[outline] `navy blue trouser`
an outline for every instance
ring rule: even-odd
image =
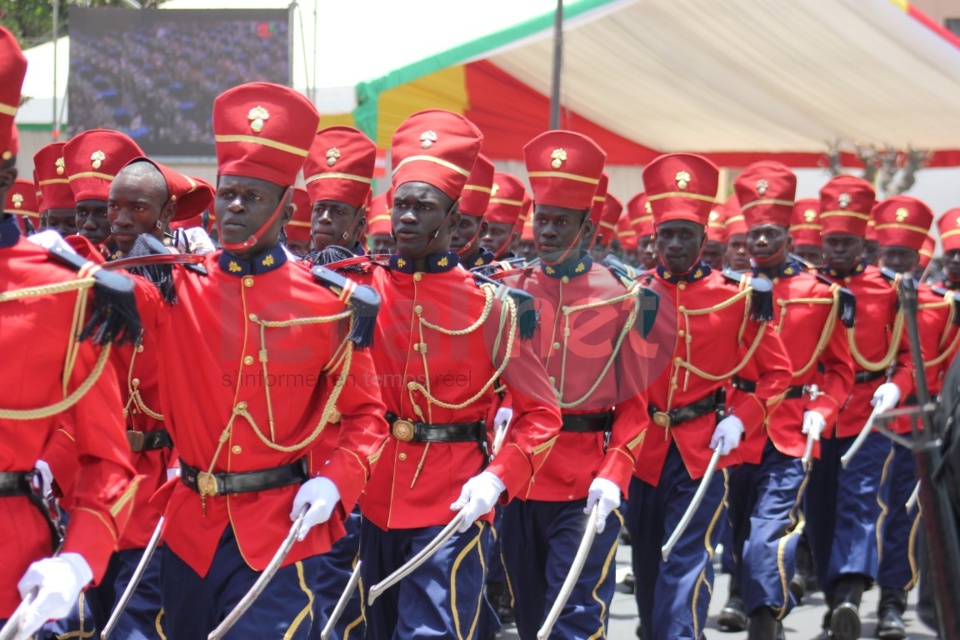
[[[566,502],[526,501],[516,499],[504,507],[502,525],[502,552],[511,590],[514,595],[517,632],[522,640],[534,640],[541,625],[553,604],[568,573],[584,534],[588,516],[584,514],[585,499]],[[607,518],[605,530],[596,536],[578,580],[552,631],[551,638],[570,640],[605,637],[609,614],[609,605],[616,587],[615,556],[623,520],[615,509]]]
[[[878,567],[877,523],[881,510],[877,500],[883,465],[890,448],[889,440],[883,434],[872,432],[844,470],[839,460],[856,438],[821,439],[821,457],[813,465],[805,498],[806,528],[818,581],[829,603],[832,599],[837,580],[844,575],[859,575],[871,583],[876,580]]]
[[[163,607],[161,622],[164,635],[171,640],[203,640],[235,607],[261,574],[246,564],[238,548],[232,527],[228,527],[222,536],[207,576],[201,577],[173,552],[167,549],[161,564],[161,592]],[[236,625],[224,637],[230,640],[257,638],[283,638],[293,640],[307,640],[314,620],[314,597],[308,580],[319,572],[319,555],[282,567]]]
[[[912,451],[898,444],[893,443],[883,469],[879,499],[881,503],[879,563],[877,582],[880,587],[905,591],[913,588],[917,581],[919,564],[918,545],[920,522],[919,501],[909,514],[905,507],[917,483],[915,462]]]
[[[628,504],[628,526],[632,540],[632,561],[636,582],[635,596],[645,640],[702,640],[713,586],[712,556],[719,534],[719,523],[724,511],[725,473],[715,474],[689,526],[674,548],[668,561],[662,561],[661,548],[675,529],[701,482],[692,480],[675,445],[671,445],[658,485],[654,487],[636,478],[632,479]]]
[[[440,526],[385,531],[365,519],[361,524],[361,581],[367,637],[371,640],[401,640],[435,638],[450,640],[477,640],[479,628],[490,628],[497,617],[484,595],[486,564],[493,538],[488,523],[478,521],[464,533],[456,533],[428,560],[400,582],[381,594],[371,606],[366,600],[366,591],[404,564],[427,545],[444,528]],[[480,621],[486,615],[488,620]]]
[[[752,615],[761,607],[769,607],[780,620],[797,604],[789,591],[788,586],[795,572],[795,562],[801,501],[806,475],[800,459],[782,454],[768,440],[759,464],[745,464],[730,471],[728,483],[728,519],[732,530],[733,556],[741,587],[741,592],[747,612]]]
[[[317,618],[310,636],[314,639],[319,639],[320,635],[348,582],[359,554],[361,517],[359,508],[355,508],[345,522],[346,535],[337,541],[328,552],[319,556],[320,569],[314,576],[314,584],[313,589],[315,594]],[[362,639],[365,634],[361,607],[360,588],[358,587],[353,593],[346,608],[336,624],[331,638],[335,640],[353,640]]]

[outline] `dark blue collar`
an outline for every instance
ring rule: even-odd
[[[865,272],[868,265],[867,260],[861,260],[848,274],[842,275],[832,268],[828,267],[823,270],[824,275],[834,279],[841,279],[845,277],[858,276]]]
[[[5,248],[14,246],[18,241],[21,235],[19,227],[14,216],[7,214],[2,214],[2,220],[0,220],[0,248]]]
[[[701,261],[699,262],[685,274],[674,274],[668,271],[661,265],[657,265],[656,270],[659,277],[664,281],[671,284],[676,284],[680,282],[692,283],[705,278],[711,273],[711,268]]]
[[[495,256],[489,251],[481,247],[476,257],[471,259],[468,264],[464,261],[465,266],[469,268],[474,268],[484,266],[490,264],[495,261]]]
[[[565,277],[569,279],[589,272],[594,261],[588,252],[576,258],[571,258],[559,264],[552,265],[541,262],[540,267],[543,273],[552,278],[561,278]]]
[[[763,277],[772,280],[778,278],[787,278],[795,276],[801,273],[805,270],[802,264],[797,261],[789,261],[776,268],[767,269],[755,267],[753,271],[754,276]]]
[[[439,273],[451,270],[459,265],[459,259],[457,254],[452,251],[447,251],[434,254],[427,257],[426,273]],[[392,270],[410,274],[414,273],[414,261],[398,254],[392,254],[389,259],[389,268]]]
[[[287,261],[287,255],[282,246],[278,244],[260,253],[253,256],[248,260],[242,259],[224,250],[218,258],[218,266],[224,273],[238,277],[249,275],[258,275],[267,273],[280,267]]]

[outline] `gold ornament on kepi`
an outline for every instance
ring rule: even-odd
[[[551,154],[552,161],[551,164],[552,168],[558,169],[562,166],[563,162],[567,160],[567,152],[563,149],[555,149]]]
[[[92,169],[99,169],[106,158],[106,155],[100,150],[96,150],[90,157],[92,164]]]
[[[763,196],[766,192],[769,187],[769,183],[766,180],[762,179],[757,181],[756,185],[756,189],[759,196]]]
[[[438,139],[436,132],[429,130],[422,133],[420,137],[421,144],[421,148],[425,149],[429,149]]]
[[[691,175],[686,171],[678,171],[675,177],[675,180],[679,189],[684,190],[687,188],[691,179]]]
[[[21,193],[16,193],[12,195],[12,202],[15,208],[19,209],[21,207],[24,199]]]
[[[901,207],[896,210],[895,217],[897,223],[903,223],[909,217],[909,213],[907,209],[903,207]]]
[[[327,165],[331,167],[335,165],[336,161],[341,157],[340,151],[335,147],[329,149],[326,153],[326,161]]]
[[[269,119],[270,115],[268,111],[260,105],[251,109],[248,113],[247,117],[250,122],[250,126],[251,130],[257,133],[261,132],[263,130],[265,122]]]
[[[804,218],[805,222],[810,223],[814,222],[816,220],[817,214],[816,210],[812,209],[807,209],[804,213]]]
[[[841,193],[838,199],[839,208],[844,209],[848,207],[851,201],[851,196],[847,193]]]
[[[496,197],[497,193],[498,192],[500,187],[497,183],[492,184],[491,193],[491,197]]]
[[[714,210],[709,213],[709,218],[708,216],[709,221],[714,222],[718,221],[720,217],[719,211]]]
[[[59,175],[63,175],[65,171],[65,161],[62,157],[55,160],[56,172]]]

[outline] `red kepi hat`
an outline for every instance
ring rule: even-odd
[[[849,234],[862,238],[866,237],[867,225],[875,200],[875,192],[869,182],[857,177],[846,175],[840,175],[831,179],[820,189],[820,218],[823,236],[838,233]]]
[[[898,195],[881,201],[873,210],[873,216],[876,222],[875,229],[880,246],[899,246],[908,248],[919,252],[926,240],[934,217],[932,212],[926,204],[916,198],[910,196]]]
[[[18,138],[14,121],[20,102],[22,86],[27,67],[27,62],[15,37],[6,29],[0,26],[0,161],[4,162],[9,160],[16,155],[19,149]]]
[[[643,181],[646,188],[647,199],[651,206],[655,227],[670,220],[687,220],[705,227],[708,221],[709,214],[715,202],[719,180],[719,171],[713,163],[699,155],[679,153],[659,156],[643,169]]]

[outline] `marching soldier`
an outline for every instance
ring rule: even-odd
[[[954,208],[944,213],[937,223],[943,250],[943,264],[942,277],[939,283],[945,290],[954,291],[960,288],[960,208]],[[945,363],[945,368],[949,368],[949,363]]]
[[[514,262],[513,249],[519,237],[530,206],[526,190],[518,179],[509,174],[498,172],[494,176],[494,187],[484,219],[486,230],[481,239],[482,246],[493,255],[493,260]]]
[[[301,258],[307,256],[311,251],[312,243],[311,224],[312,208],[310,198],[306,189],[295,187],[293,192],[292,203],[294,210],[292,218],[284,226],[285,244],[294,258]]]
[[[96,129],[82,132],[66,143],[62,149],[65,173],[73,194],[78,233],[96,246],[101,246],[106,256],[116,253],[115,247],[107,248],[106,244],[110,237],[110,225],[107,215],[107,200],[111,183],[118,171],[130,161],[144,154],[134,141],[124,134],[117,131]]]
[[[746,286],[712,270],[698,259],[706,239],[705,227],[717,190],[719,170],[703,157],[685,154],[661,155],[644,169],[643,176],[656,227],[656,243],[660,264],[653,273],[639,278],[660,295],[661,307],[676,309],[675,314],[659,313],[650,341],[667,347],[672,360],[648,390],[649,410],[653,424],[648,427],[632,480],[627,509],[636,592],[643,637],[657,639],[702,637],[713,579],[711,558],[726,493],[722,474],[704,477],[712,452],[720,456],[718,469],[740,461],[732,452],[739,446],[741,436],[758,430],[790,382],[789,360],[769,319],[772,312],[769,297],[754,291],[755,283],[745,276]],[[728,378],[752,361],[757,367],[757,389],[740,397],[738,403],[726,408],[721,391]],[[688,528],[679,534],[668,561],[661,557],[661,547],[675,529],[686,508],[695,508]],[[707,487],[701,504],[690,505],[699,483]]]
[[[650,270],[656,268],[657,258],[654,243],[654,231],[652,210],[646,198],[646,194],[642,192],[632,197],[627,206],[633,224],[637,233],[638,249],[638,259],[641,270]]]
[[[4,397],[0,414],[0,496],[4,521],[0,536],[0,625],[16,613],[17,639],[30,638],[46,620],[66,615],[84,587],[102,581],[112,550],[127,521],[136,487],[135,473],[129,464],[117,380],[108,362],[111,343],[131,339],[140,326],[128,281],[118,275],[94,273],[94,266],[62,247],[50,252],[23,239],[11,214],[3,214],[0,223],[0,344],[4,356],[3,377]],[[78,470],[76,488],[69,496],[70,526],[62,545],[45,502],[33,484],[34,464],[64,422],[75,437],[73,452]],[[13,124],[27,63],[13,35],[0,26],[0,200],[4,200],[16,176],[17,141]],[[77,307],[87,303],[92,313],[78,316]],[[33,340],[38,327],[43,327],[44,340]],[[22,597],[32,599],[18,610]]]
[[[723,207],[724,235],[726,244],[725,255],[725,262],[727,267],[735,271],[743,272],[751,268],[748,254],[746,250],[746,234],[747,230],[744,217],[735,193],[727,199]]]
[[[604,191],[603,196],[603,205],[601,210],[597,227],[593,232],[594,239],[590,249],[592,258],[598,262],[615,250],[614,241],[619,241],[618,222],[623,211],[623,205],[616,197]]]
[[[34,156],[34,170],[36,183],[40,190],[45,209],[44,219],[46,228],[56,230],[63,238],[77,233],[75,200],[66,172],[62,149],[66,143],[59,142],[49,144],[38,150]]]
[[[449,240],[459,221],[454,208],[481,146],[482,135],[469,120],[447,111],[432,110],[411,115],[393,134],[393,230],[398,246],[386,265],[370,261],[365,278],[384,298],[375,336],[376,379],[386,404],[392,431],[360,503],[364,517],[361,527],[362,584],[368,589],[405,564],[462,511],[460,526],[423,565],[373,602],[365,601],[366,634],[374,640],[431,636],[475,639],[493,613],[482,594],[493,507],[500,496],[515,497],[532,475],[534,454],[547,448],[560,427],[559,412],[544,369],[533,354],[528,340],[533,330],[531,312],[518,307],[506,288],[476,285],[472,275],[459,268],[457,254],[449,250]],[[499,452],[490,460],[488,425],[498,402],[495,387],[502,378],[513,400],[514,420]]]
[[[644,351],[637,348],[644,323],[650,322],[639,283],[626,287],[615,272],[593,261],[591,253],[581,250],[583,236],[590,237],[597,220],[589,217],[606,154],[589,138],[567,131],[549,131],[535,138],[523,148],[534,200],[534,232],[540,256],[539,265],[505,273],[503,282],[531,294],[540,303],[540,323],[533,346],[549,374],[562,410],[563,426],[557,439],[534,460],[534,475],[503,512],[502,551],[515,603],[517,629],[521,638],[534,639],[561,588],[585,531],[584,514],[597,507],[596,536],[572,594],[553,628],[553,638],[584,638],[605,636],[609,607],[615,587],[615,571],[611,570],[622,522],[618,509],[622,494],[627,491],[637,453],[643,442],[647,408],[640,393],[649,374]]]
[[[325,268],[310,272],[289,261],[279,241],[282,225],[292,217],[291,190],[319,124],[319,114],[307,99],[287,87],[255,82],[230,89],[215,100],[213,122],[218,161],[218,181],[214,206],[223,250],[207,255],[201,264],[176,268],[173,274],[177,304],[161,308],[153,290],[143,291],[153,318],[146,331],[156,331],[160,352],[183,351],[185,344],[194,357],[160,360],[159,379],[162,412],[180,456],[180,477],[154,498],[166,507],[161,592],[164,613],[161,622],[166,638],[206,638],[258,579],[289,532],[287,523],[303,517],[297,539],[264,592],[243,615],[243,631],[226,636],[308,638],[314,618],[314,597],[306,580],[320,570],[319,556],[344,534],[343,522],[360,495],[385,432],[383,405],[375,388],[356,382],[373,373],[369,354],[352,346],[369,344],[369,317],[360,318],[356,309],[373,303],[372,291],[353,287]],[[319,438],[337,415],[340,421],[338,445],[325,463],[311,460]],[[208,327],[220,326],[219,339],[209,344]]]
[[[798,199],[794,204],[789,230],[792,243],[792,253],[817,270],[823,266],[823,251],[822,226],[819,219],[819,200],[814,198]]]
[[[39,205],[37,199],[34,181],[17,178],[9,189],[4,205],[4,212],[14,216],[23,233],[33,234],[39,227]]]
[[[878,554],[880,562],[876,580],[880,590],[878,611],[877,636],[884,639],[901,640],[907,636],[903,619],[908,592],[917,583],[919,562],[917,538],[920,522],[919,508],[908,513],[906,505],[916,485],[916,470],[912,450],[893,442],[884,463],[879,497],[882,511],[877,525],[880,535]],[[907,196],[895,196],[878,203],[873,212],[879,246],[880,262],[886,268],[905,277],[911,277],[933,220],[933,213],[921,200]],[[927,385],[931,397],[936,397],[940,391],[945,364],[949,364],[956,345],[950,345],[950,336],[956,336],[956,327],[950,318],[956,316],[952,295],[945,299],[945,292],[920,284],[918,292],[918,323]],[[909,438],[912,430],[909,417],[902,417],[889,426],[893,431]],[[909,395],[901,404],[917,405],[916,395]]]
[[[520,238],[518,242],[518,257],[522,258],[525,264],[529,264],[536,259],[537,255],[533,232],[532,215],[529,215],[525,221],[522,229]]]
[[[636,231],[634,229],[628,212],[624,212],[618,219],[617,224],[617,236],[620,246],[620,251],[622,259],[631,269],[637,264],[638,250],[638,243]],[[615,196],[610,195],[609,198],[616,200]]]
[[[392,188],[385,193],[381,194],[373,199],[367,214],[366,232],[369,239],[369,249],[371,255],[386,255],[395,252],[395,241],[392,234],[391,223],[392,201]]]
[[[889,451],[889,442],[880,432],[867,435],[858,452],[843,466],[841,462],[868,421],[872,411],[876,414],[895,407],[903,394],[912,391],[912,370],[908,346],[903,338],[903,322],[894,285],[861,258],[867,221],[875,200],[874,191],[868,182],[851,176],[839,176],[830,180],[820,191],[820,220],[823,227],[825,276],[852,292],[856,299],[856,326],[845,329],[856,372],[852,391],[840,413],[834,434],[827,432],[821,442],[821,458],[812,468],[806,495],[806,529],[820,585],[829,607],[823,624],[837,640],[849,640],[860,636],[859,606],[863,592],[877,577],[877,522],[880,512],[877,496],[885,456]]]
[[[717,202],[711,210],[708,217],[707,230],[707,240],[700,259],[713,269],[722,270],[726,252],[726,227],[724,217],[723,205]]]
[[[487,228],[484,216],[489,204],[494,184],[495,167],[493,163],[481,153],[470,172],[457,208],[460,214],[460,223],[451,238],[450,249],[458,253],[460,263],[466,268],[471,269],[484,266],[494,261],[493,254],[481,246],[480,240],[486,234]]]
[[[804,269],[798,261],[788,259],[789,241],[788,232],[797,178],[786,166],[775,162],[759,162],[747,167],[733,183],[745,219],[747,251],[755,265],[753,275],[773,282],[774,322],[791,362],[792,379],[779,406],[770,415],[764,429],[747,438],[737,450],[743,464],[730,472],[728,500],[736,575],[749,621],[748,636],[749,640],[772,640],[783,635],[781,622],[796,602],[788,588],[793,578],[795,563],[794,557],[800,526],[800,507],[806,471],[802,462],[808,439],[817,442],[823,429],[833,425],[852,385],[854,373],[843,321],[853,322],[843,314],[852,310],[852,303],[841,299],[840,285],[826,285]],[[759,375],[751,362],[733,376],[730,400],[735,405],[743,394],[755,391]]]

